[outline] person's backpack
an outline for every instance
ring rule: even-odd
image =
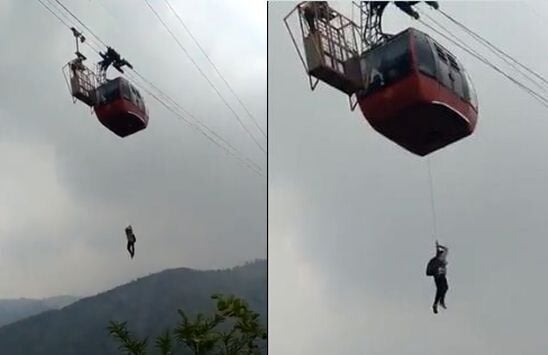
[[[429,276],[434,276],[436,273],[437,268],[439,263],[436,257],[435,257],[431,259],[430,260],[427,265],[426,270],[426,275]]]

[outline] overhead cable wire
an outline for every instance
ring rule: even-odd
[[[144,0],[149,8],[175,41],[180,49],[184,52],[191,62],[192,62],[199,72],[205,79],[221,99],[225,105],[232,113],[235,117],[241,126],[255,143],[260,150],[266,154],[266,151],[247,127],[233,108],[229,104],[217,88],[202,70],[188,52],[173,32],[161,17],[157,11],[153,8],[148,0]]]
[[[57,18],[60,22],[66,26],[66,27],[71,28],[71,25],[70,25],[60,16],[56,13],[49,7],[47,6],[43,0],[37,0],[41,5]]]
[[[547,91],[547,88],[541,84],[528,74],[522,71],[523,69],[532,74],[541,80],[548,84],[548,81],[538,74],[512,57],[496,47],[491,43],[480,36],[457,21],[451,18],[451,21],[458,24],[458,26],[470,35],[477,41],[484,46],[514,69],[527,79],[532,83],[542,90]],[[421,13],[431,21],[437,25],[448,33],[452,34],[453,37],[456,38],[452,31],[449,30],[437,21],[432,17],[425,13],[421,11]],[[440,12],[447,16],[444,12]],[[461,43],[464,42],[460,39]],[[518,68],[521,67],[522,69]]]
[[[494,51],[507,58],[542,81],[546,84],[548,84],[548,79],[538,73],[522,63],[513,57],[497,47],[494,44],[478,34],[445,12],[440,9],[438,11],[445,17],[455,24],[463,29],[476,39],[481,42],[486,46],[490,48]]]
[[[65,26],[70,29],[75,28],[73,25],[73,22],[67,15],[60,11],[58,13],[51,9],[58,9],[53,2],[55,0],[44,0],[36,0],[53,15]],[[100,54],[100,46],[98,46],[96,42],[94,42],[93,38],[86,38],[86,42],[85,40],[84,44],[91,48],[95,53]],[[46,2],[50,5],[48,6],[44,3]]]
[[[201,122],[194,116],[192,115],[173,99],[163,92],[156,86],[152,82],[148,80],[134,69],[132,69],[137,75],[149,85],[158,91],[165,97],[176,104],[188,116],[191,116],[199,125],[207,130],[212,134],[217,137],[237,153],[243,156],[245,158],[239,158],[246,161],[257,169],[260,173],[262,170],[255,162],[248,158],[231,144],[226,140],[214,131]],[[92,32],[92,30],[87,26],[72,12],[58,0],[54,0],[58,3],[74,18],[81,24],[100,42],[106,46],[105,42],[102,39]],[[99,54],[99,50],[90,46],[93,50]],[[216,145],[224,149],[227,149],[219,145],[216,141]],[[206,138],[211,139],[211,136]],[[172,112],[176,114],[178,113]]]
[[[262,170],[255,162],[248,158],[231,144],[230,143],[197,119],[186,110],[179,104],[164,93],[156,86],[139,73],[132,69],[137,75],[149,85],[153,87],[163,95],[176,104],[188,116],[191,116],[199,125],[207,130],[212,134],[217,137],[237,153],[227,152],[242,162],[246,161],[246,165],[250,165],[262,175]],[[74,13],[69,12],[79,23],[83,24],[83,22],[78,19]],[[204,131],[198,130],[205,136],[210,140],[213,139],[209,136]],[[91,48],[98,54],[100,54],[98,50],[86,42],[87,45]],[[100,39],[97,35],[92,35],[103,44],[106,43]],[[226,150],[226,148],[221,145],[217,142],[213,142],[219,147]],[[169,110],[173,113],[180,117],[182,114]],[[168,108],[165,104],[165,102],[160,102],[164,107]],[[158,98],[155,94],[153,97],[158,100]],[[243,158],[236,155],[239,154],[243,156]],[[188,123],[190,121],[186,120],[184,121]],[[150,93],[150,90],[146,90],[146,91]],[[86,26],[87,30],[90,28]],[[57,2],[59,0],[54,0]],[[62,7],[65,9],[67,7]]]
[[[230,150],[223,146],[218,143],[211,135],[206,132],[200,130],[200,128],[195,125],[195,123],[187,119],[184,115],[180,114],[177,110],[172,107],[163,99],[157,95],[145,86],[138,83],[137,80],[126,73],[126,77],[135,85],[146,92],[168,110],[176,115],[180,119],[182,120],[194,129],[198,131],[214,144],[221,148],[224,152],[240,161],[242,163],[260,176],[264,176],[262,169],[253,162],[246,158],[242,158]],[[232,149],[239,153],[239,151],[227,142],[225,140],[225,143],[229,144]],[[211,134],[219,137],[215,132],[208,129]]]
[[[182,115],[171,108],[160,98],[149,90],[145,88],[145,91],[149,93],[154,98],[167,109],[189,124],[194,128],[197,128],[199,132],[227,153],[234,157],[257,174],[264,176],[260,167],[250,159],[246,157],[242,158],[236,154],[220,144],[205,132],[195,126]],[[68,22],[73,22],[65,20],[51,8],[55,8],[50,0],[46,0],[51,7],[48,7],[43,0],[38,0],[38,2],[59,20],[64,25],[71,30],[74,27]],[[220,139],[238,153],[243,156],[244,155],[240,152],[224,139],[193,116],[191,117],[199,124]],[[58,3],[73,17],[89,31],[92,32],[83,22],[79,20],[77,16],[69,10],[57,0],[54,0]],[[94,43],[88,39],[85,44],[97,53],[99,54],[99,50],[94,47]],[[157,91],[159,89],[139,73],[133,70],[139,77],[150,85],[151,84]],[[100,42],[104,44],[105,42],[100,39],[97,35],[93,34],[94,37]],[[182,108],[176,101],[170,98],[171,101],[176,103],[176,105]],[[59,13],[63,14],[63,17],[67,18],[60,10]],[[161,92],[168,97],[166,93]],[[187,113],[189,112],[183,109]]]
[[[548,108],[548,99],[543,96],[519,81],[508,74],[492,63],[484,57],[476,53],[472,50],[461,44],[457,41],[451,38],[447,35],[438,30],[424,21],[420,19],[418,21],[431,30],[435,32],[441,36],[445,38],[460,48],[476,58],[497,72],[505,77],[512,82],[517,85],[528,93],[534,98],[538,101],[544,106]]]
[[[244,156],[243,160],[250,164],[256,169],[262,173],[262,170],[257,164],[248,158],[247,158],[236,148],[232,144],[226,140],[221,136],[197,119],[192,114],[159,88],[134,69],[133,71],[141,80],[154,89],[166,100],[170,102],[186,115],[194,120],[194,122],[190,121],[178,114],[177,115],[184,119],[187,123],[191,125],[198,129],[200,128],[193,126],[196,124],[200,126],[225,144],[237,153]],[[225,147],[219,145],[218,142],[214,141],[215,144],[220,146],[221,148],[226,149]],[[210,135],[206,135],[210,140],[213,139]],[[155,98],[159,100],[156,96]]]
[[[164,0],[173,14],[174,14],[183,27],[203,54],[232,93],[240,104],[243,107],[247,114],[252,120],[257,128],[262,134],[266,139],[266,134],[257,122],[256,118],[254,117],[246,106],[241,99],[233,89],[232,87],[221,73],[216,65],[212,61],[207,53],[203,48],[182,19],[178,13],[173,7],[169,1],[170,0]]]
[[[427,157],[428,174],[430,191],[430,196],[431,208],[433,227],[433,234],[434,240],[437,236],[437,219],[435,205],[434,191],[433,182],[433,178],[431,166],[431,161],[430,157]]]
[[[81,25],[94,37],[105,47],[108,47],[106,43],[103,41],[87,26],[69,9],[59,0],[55,0],[57,4],[58,4],[68,13],[74,18],[75,18],[77,22]]]

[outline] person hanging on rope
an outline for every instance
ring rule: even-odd
[[[442,308],[446,309],[445,298],[446,293],[448,290],[448,285],[446,277],[447,267],[446,269],[447,263],[446,257],[447,259],[448,248],[439,244],[436,240],[436,256],[431,259],[428,263],[426,272],[427,276],[433,276],[435,282],[436,288],[436,292],[433,306],[432,306],[434,314],[438,314],[438,303]]]
[[[131,258],[133,258],[135,253],[135,248],[134,243],[135,245],[136,239],[134,232],[133,234],[132,226],[128,225],[125,230],[126,235],[127,239],[127,249],[130,254]]]

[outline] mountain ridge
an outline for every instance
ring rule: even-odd
[[[65,355],[78,353],[82,355],[103,354],[119,354],[115,341],[109,337],[106,328],[110,320],[127,322],[130,332],[141,338],[149,335],[152,339],[167,327],[173,328],[179,320],[177,309],[182,309],[189,314],[208,313],[214,310],[214,303],[209,297],[215,293],[233,294],[246,300],[254,311],[258,312],[265,327],[267,323],[267,260],[261,259],[228,269],[206,270],[199,270],[183,267],[168,269],[145,276],[92,296],[84,297],[61,309],[49,310],[4,326],[0,328],[0,349],[11,355]]]
[[[71,304],[78,300],[79,297],[68,295],[61,295],[45,298],[27,298],[25,297],[0,299],[0,327],[26,318],[35,315],[39,314],[45,311],[62,308]]]

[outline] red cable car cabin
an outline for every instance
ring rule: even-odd
[[[139,92],[135,87],[124,78],[120,77],[108,81],[97,88],[97,103],[94,107],[95,112],[100,122],[106,127],[120,137],[125,137],[146,128],[149,120],[148,113],[144,101]]]
[[[423,156],[470,135],[474,130],[477,122],[478,108],[476,93],[466,72],[454,56],[427,35],[413,28],[409,28],[393,37],[388,41],[362,54],[361,62],[362,72],[364,76],[365,88],[358,96],[360,108],[365,117],[375,130],[406,149],[418,155]]]

